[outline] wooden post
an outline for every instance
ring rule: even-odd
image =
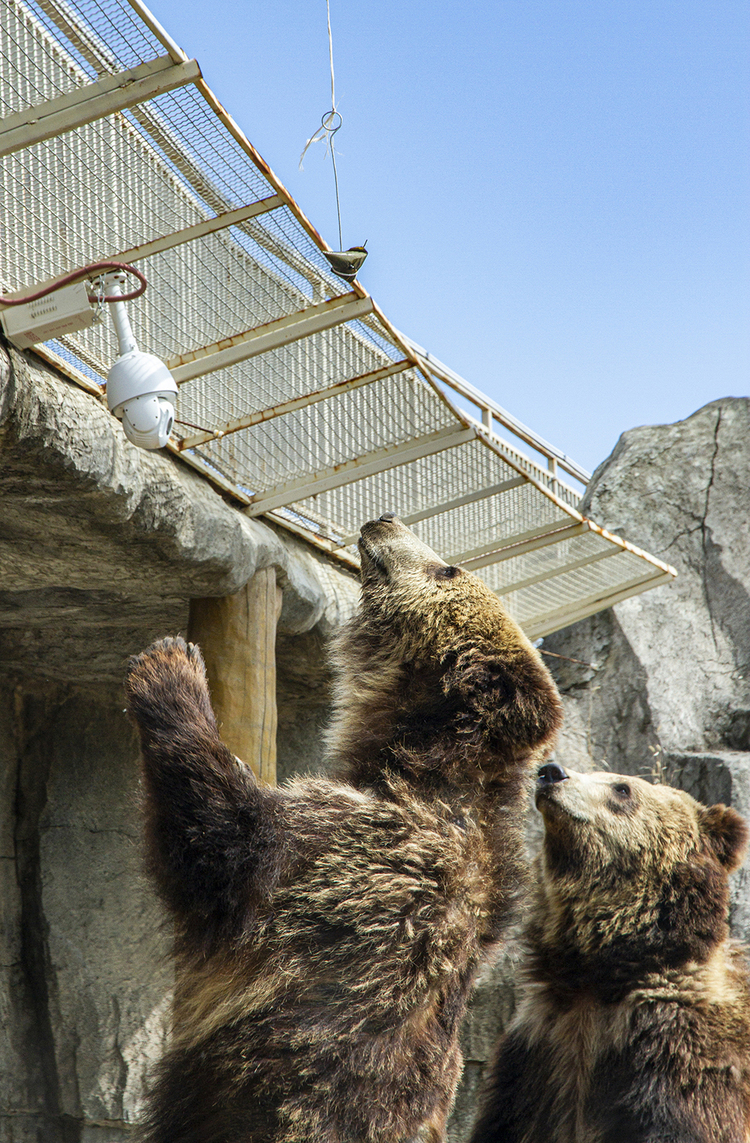
[[[189,638],[200,645],[205,660],[213,705],[223,740],[232,752],[251,767],[260,780],[272,785],[276,783],[276,731],[277,727],[275,642],[277,621],[281,609],[282,593],[276,582],[275,568],[262,569],[234,596],[190,600]]]

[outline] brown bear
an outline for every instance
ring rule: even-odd
[[[746,1143],[750,1137],[750,984],[741,948],[728,935],[728,874],[739,866],[748,832],[737,812],[722,805],[705,808],[682,791],[611,773],[577,774],[550,761],[539,770],[536,797],[546,830],[526,931],[525,990],[490,1072],[485,1104],[471,1138],[473,1143]]]
[[[542,661],[491,590],[477,577],[440,559],[390,513],[361,530],[362,606],[335,649],[339,674],[329,748],[338,779],[298,778],[279,788],[262,787],[220,741],[198,649],[178,639],[163,639],[131,662],[127,684],[128,708],[141,736],[148,862],[160,894],[174,920],[176,973],[172,1041],[152,1086],[145,1126],[147,1143],[440,1143],[462,1066],[457,1033],[477,968],[507,930],[523,876],[523,822],[526,791],[561,722],[560,697]]]

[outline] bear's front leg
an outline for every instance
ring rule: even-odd
[[[249,768],[240,765],[220,739],[209,696],[204,665],[199,649],[178,638],[165,638],[131,660],[126,681],[127,709],[140,734],[145,802],[146,832],[150,869],[162,897],[176,918],[182,938],[192,939],[207,952],[215,938],[233,939],[247,922],[249,912],[274,876],[277,847],[273,817],[273,792],[260,789]]]

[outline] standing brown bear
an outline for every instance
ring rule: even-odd
[[[298,779],[279,789],[263,788],[220,741],[198,649],[166,638],[132,661],[127,683],[129,710],[141,734],[148,849],[152,874],[175,923],[176,986],[172,1041],[151,1092],[144,1139],[157,1143],[440,1143],[461,1070],[458,1031],[475,971],[508,927],[522,875],[524,797],[529,776],[553,740],[560,721],[560,703],[554,684],[533,648],[486,585],[468,572],[447,565],[389,513],[361,528],[362,606],[335,650],[339,676],[329,748],[340,779]]]
[[[550,762],[539,770],[536,801],[545,821],[545,843],[537,865],[537,885],[527,928],[526,989],[491,1071],[486,1104],[472,1136],[472,1143],[746,1143],[750,1138],[750,983],[740,947],[728,937],[728,874],[740,864],[748,830],[736,812],[720,804],[707,809],[679,790],[609,773],[576,774]]]

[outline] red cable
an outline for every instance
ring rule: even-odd
[[[107,303],[118,301],[131,300],[142,295],[147,287],[147,281],[143,273],[131,265],[114,261],[105,261],[90,264],[78,270],[69,273],[45,288],[21,298],[10,298],[6,295],[0,294],[0,304],[9,306],[25,304],[45,296],[69,284],[90,276],[90,271],[95,271],[113,269],[125,271],[133,275],[138,279],[140,284],[137,289],[129,293],[101,297],[95,295],[89,299],[93,301],[100,300]]]

